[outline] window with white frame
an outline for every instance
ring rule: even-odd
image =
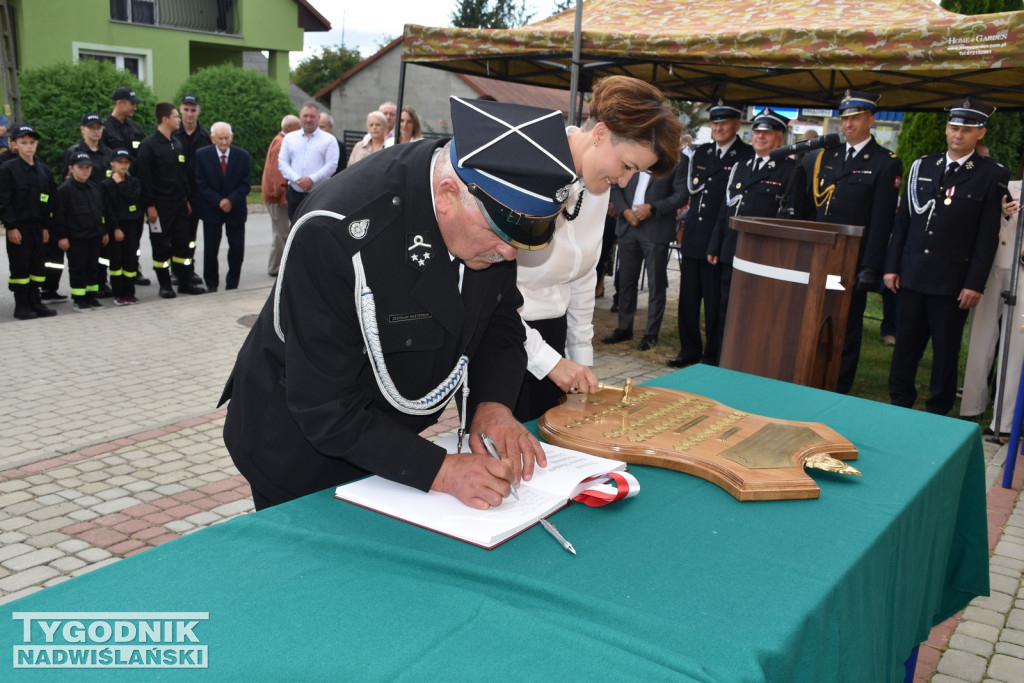
[[[125,47],[82,43],[75,42],[73,46],[73,58],[75,62],[87,59],[108,62],[120,69],[127,71],[145,83],[152,84],[152,54],[150,50]]]

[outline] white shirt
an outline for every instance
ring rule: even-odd
[[[295,182],[301,178],[307,176],[312,179],[314,188],[333,175],[338,165],[339,155],[337,139],[333,135],[326,133],[318,128],[308,137],[301,128],[299,130],[286,134],[282,142],[278,163],[278,169],[294,191],[304,192]]]
[[[645,171],[638,174],[638,180],[631,208],[635,211],[637,208],[645,203],[645,196],[651,177],[649,173]]]
[[[586,190],[579,214],[572,222],[559,213],[551,243],[544,249],[536,251],[519,250],[517,258],[517,283],[525,302],[520,312],[526,329],[527,370],[539,379],[547,376],[563,356],[582,365],[593,366],[593,314],[595,303],[596,267],[600,254],[611,187],[599,194]],[[567,314],[567,336],[565,349],[556,350],[549,346],[537,331],[529,327],[529,321],[556,318]],[[583,182],[577,180],[565,203],[570,210],[574,207]]]

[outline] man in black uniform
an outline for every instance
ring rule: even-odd
[[[734,166],[751,158],[754,150],[737,136],[743,108],[720,100],[709,109],[713,142],[698,146],[690,161],[687,186],[690,194],[690,205],[682,235],[678,321],[681,351],[666,363],[671,367],[682,367],[699,362],[716,364],[719,351],[719,306],[721,275],[720,268],[708,261],[708,247],[712,231],[716,224],[730,174]],[[706,339],[702,342],[700,327],[700,308],[703,300]]]
[[[531,479],[534,463],[547,464],[538,443],[512,415],[526,363],[524,330],[517,310],[523,300],[516,286],[516,247],[535,249],[546,245],[575,172],[560,113],[525,106],[452,98],[453,141],[389,147],[360,163],[359,173],[341,173],[311,192],[296,215],[275,287],[243,346],[221,401],[230,399],[223,437],[235,464],[251,484],[257,509],[281,503],[372,473],[421,489],[445,491],[477,509],[497,505],[519,478]],[[434,422],[452,396],[470,429],[469,452],[450,454],[417,434]],[[505,460],[486,458],[481,431],[494,438]],[[468,397],[459,387],[469,382]]]
[[[772,159],[768,153],[783,145],[790,120],[767,107],[755,116],[752,123],[754,157],[733,167],[728,183],[720,212],[709,242],[707,259],[710,264],[719,266],[721,273],[719,317],[719,340],[723,340],[737,238],[737,232],[729,227],[730,216],[805,218],[808,211],[805,174],[799,164],[788,157]]]
[[[906,194],[899,209],[885,261],[885,285],[900,295],[899,324],[889,379],[891,404],[911,408],[917,396],[915,385],[916,371],[930,336],[932,342],[933,363],[926,411],[946,415],[954,405],[962,334],[969,310],[979,303],[997,249],[1003,196],[1008,193],[1008,171],[994,160],[975,154],[975,147],[985,135],[987,120],[995,108],[968,97],[948,107],[949,116],[946,128],[947,152],[923,156],[911,166]]]
[[[56,315],[56,311],[42,304],[40,299],[39,286],[45,279],[43,244],[49,241],[52,224],[52,199],[54,191],[53,178],[49,169],[35,154],[40,138],[39,134],[29,126],[22,124],[14,127],[9,134],[11,148],[15,155],[0,167],[0,220],[6,228],[6,246],[10,268],[9,287],[15,298],[15,318],[23,320]]]
[[[190,205],[193,210],[189,216],[189,231],[191,247],[194,253],[200,216],[199,206],[200,198],[195,176],[195,154],[198,149],[212,144],[210,134],[197,119],[201,111],[198,97],[193,94],[184,94],[181,99],[179,107],[181,120],[179,129],[172,133],[185,151],[186,161],[186,171],[189,187],[188,196]],[[188,268],[193,285],[201,286],[204,282],[195,272],[194,262],[189,264]]]
[[[175,297],[170,280],[170,270],[173,265],[178,277],[179,293],[202,294],[206,290],[192,284],[188,267],[192,262],[194,250],[190,247],[188,185],[186,174],[186,157],[181,145],[171,134],[178,129],[180,120],[176,108],[170,103],[162,102],[155,107],[155,117],[158,124],[156,132],[144,139],[140,146],[136,160],[137,173],[142,187],[142,201],[149,222],[153,262],[160,288],[159,295],[163,298]]]
[[[61,177],[66,179],[70,176],[72,163],[75,154],[81,152],[89,155],[91,167],[90,181],[98,185],[107,177],[112,150],[102,143],[103,120],[96,113],[87,113],[81,119],[80,130],[83,140],[68,147],[65,153],[61,170]],[[46,258],[46,280],[42,287],[41,297],[44,302],[64,303],[68,298],[58,293],[58,287],[64,268],[65,252],[58,247],[57,240],[51,239],[44,247]],[[107,266],[106,255],[101,250],[100,265]],[[100,282],[105,283],[105,278]]]
[[[875,290],[881,273],[895,215],[902,172],[902,163],[896,154],[878,144],[870,133],[875,120],[874,114],[879,96],[871,93],[847,91],[839,106],[842,130],[847,142],[844,146],[819,150],[808,164],[811,170],[810,188],[816,210],[814,220],[830,223],[864,226],[859,248],[856,278],[850,304],[837,384],[837,391],[846,394],[852,388],[859,360],[864,314],[868,292]]]
[[[112,150],[124,149],[129,151],[133,164],[130,173],[137,174],[134,163],[137,156],[139,147],[145,135],[140,126],[131,118],[135,112],[140,101],[136,94],[130,87],[119,87],[113,93],[114,106],[111,113],[103,123],[103,130],[102,143]],[[135,278],[135,285],[147,286],[151,284],[149,279],[142,276],[141,266]]]

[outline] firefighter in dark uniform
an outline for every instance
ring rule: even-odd
[[[184,94],[179,105],[181,120],[180,128],[172,134],[185,149],[187,178],[189,185],[189,202],[193,209],[189,217],[189,227],[190,243],[194,253],[200,217],[199,205],[200,197],[195,175],[195,154],[198,149],[212,144],[209,131],[197,120],[200,112],[199,99],[195,94]],[[193,261],[189,266],[190,277],[193,284],[200,287],[204,281],[196,274]]]
[[[923,156],[911,165],[906,193],[898,212],[886,257],[884,281],[887,287],[900,293],[899,325],[889,378],[889,389],[892,404],[911,408],[917,396],[915,377],[920,360],[931,337],[933,361],[926,411],[946,415],[955,402],[961,341],[968,312],[979,302],[997,249],[1003,197],[1008,191],[1009,172],[995,161],[975,153],[975,147],[985,134],[987,120],[995,108],[975,99],[966,98],[948,107],[949,116],[946,128],[947,152]]]
[[[153,262],[159,285],[159,296],[163,298],[175,298],[170,279],[172,266],[177,274],[179,293],[202,294],[206,289],[192,284],[188,267],[192,262],[194,250],[190,245],[188,188],[185,151],[172,134],[179,126],[179,116],[173,104],[163,101],[155,107],[155,117],[158,123],[156,132],[144,139],[139,148],[136,165],[142,189],[142,201],[149,222]]]
[[[111,113],[104,122],[104,128],[102,142],[111,149],[127,149],[131,156],[132,164],[130,171],[134,176],[137,172],[134,165],[140,144],[146,135],[139,125],[131,118],[135,111],[140,100],[132,89],[125,87],[119,87],[113,93],[114,106]],[[135,278],[135,285],[147,286],[151,284],[150,280],[143,276],[140,268]]]
[[[846,145],[818,151],[813,156],[810,189],[816,210],[814,220],[830,223],[863,226],[864,230],[859,246],[856,277],[851,298],[836,390],[841,393],[849,393],[854,381],[860,354],[864,313],[868,292],[876,289],[880,278],[895,216],[902,173],[902,163],[896,154],[878,144],[870,133],[879,96],[871,93],[847,91],[839,106],[842,130],[846,139]]]
[[[22,124],[14,127],[9,134],[10,143],[16,155],[0,166],[0,218],[6,229],[6,246],[10,268],[9,287],[15,298],[14,317],[22,320],[56,315],[56,311],[41,303],[39,287],[45,280],[44,253],[43,245],[50,239],[54,186],[52,175],[47,165],[35,155],[40,138],[39,134],[29,126]]]
[[[690,158],[687,185],[690,195],[690,205],[682,235],[678,321],[681,349],[677,356],[666,361],[670,367],[682,367],[699,362],[716,364],[719,352],[719,308],[721,269],[708,261],[708,248],[712,232],[717,222],[730,173],[735,165],[745,162],[753,156],[753,149],[738,137],[742,107],[719,101],[709,109],[713,141],[699,146]],[[700,312],[703,300],[706,339],[702,342],[700,327]]]
[[[107,177],[112,150],[102,143],[103,120],[96,113],[88,113],[82,116],[80,127],[83,139],[67,148],[65,152],[61,169],[61,178],[66,179],[70,176],[73,156],[80,152],[88,155],[92,165],[90,180],[98,185]],[[67,297],[58,293],[59,282],[63,273],[64,253],[59,247],[56,240],[50,240],[45,246],[47,276],[42,288],[41,297],[44,302],[65,302]],[[100,263],[104,265],[105,256],[101,252]]]
[[[71,176],[57,188],[55,212],[55,236],[60,248],[68,254],[70,290],[75,310],[82,311],[102,307],[96,296],[98,289],[98,262],[100,249],[108,242],[116,217],[109,211],[109,204],[101,185],[92,180],[93,163],[90,155],[84,152],[77,152],[70,158]]]
[[[754,157],[734,166],[731,172],[719,216],[709,242],[707,260],[721,269],[721,283],[719,317],[720,323],[719,339],[723,340],[737,237],[737,232],[729,227],[729,218],[733,216],[804,218],[809,210],[804,171],[797,162],[787,157],[772,159],[768,154],[785,143],[789,119],[766,107],[754,117],[752,125]]]
[[[518,105],[452,98],[453,141],[422,141],[390,147],[359,163],[359,173],[340,173],[309,194],[295,218],[276,285],[241,350],[221,400],[230,399],[223,437],[233,460],[250,483],[258,510],[373,473],[417,488],[445,491],[477,509],[499,504],[511,485],[546,462],[539,444],[511,414],[526,367],[525,332],[517,309],[524,302],[516,286],[516,248],[542,249],[552,237],[554,220],[576,176],[560,113]],[[465,426],[470,425],[468,447],[454,455],[418,436],[454,397]],[[486,458],[481,431],[494,438],[505,460]]]

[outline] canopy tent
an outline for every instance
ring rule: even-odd
[[[943,10],[929,0],[756,0],[748,4],[727,0],[591,0],[584,4],[580,59],[581,90],[588,90],[594,79],[613,74],[628,74],[660,86],[671,97],[693,101],[731,100],[769,105],[832,108],[847,88],[881,93],[880,108],[898,110],[939,110],[957,96],[976,96],[1002,109],[1024,109],[1024,12],[963,16]],[[405,26],[403,61],[509,81],[569,88],[572,68],[574,10],[516,29],[470,29]]]

